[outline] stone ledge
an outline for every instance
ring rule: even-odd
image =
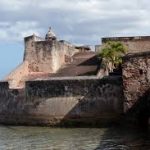
[[[123,57],[123,61],[126,61],[130,59],[131,58],[144,57],[146,56],[150,57],[150,50],[148,51],[136,53],[130,53],[126,55]]]
[[[31,83],[37,83],[41,82],[39,83],[44,82],[42,83],[47,82],[55,81],[53,82],[58,81],[71,81],[69,82],[74,81],[83,81],[92,80],[90,81],[94,80],[98,80],[103,82],[104,80],[104,82],[113,83],[115,82],[116,84],[119,83],[119,84],[122,83],[122,77],[120,76],[106,76],[100,79],[99,77],[95,76],[73,76],[75,77],[69,76],[71,77],[52,77],[44,79],[30,80],[26,81],[26,85],[30,84]]]
[[[106,37],[102,38],[102,43],[104,43],[108,41],[134,41],[141,40],[139,41],[144,40],[150,40],[150,36],[134,36],[130,37]]]

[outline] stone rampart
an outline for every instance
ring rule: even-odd
[[[6,87],[5,83],[0,83],[0,96],[1,94],[0,103],[0,122],[7,124],[40,125],[47,125],[51,126],[55,125],[72,124],[81,125],[79,124],[95,125],[100,124],[98,125],[108,124],[114,122],[119,119],[122,113],[123,99],[122,83],[121,79],[117,77],[109,78],[99,79],[95,77],[81,77],[73,78],[53,78],[49,80],[35,81],[30,81],[26,82],[25,91],[19,90],[12,90],[8,89],[8,82]]]
[[[133,124],[140,124],[146,126],[147,126],[149,118],[150,118],[150,73],[150,52],[142,52],[144,53],[139,53],[125,56],[124,58],[123,69],[123,76],[124,94],[124,98],[125,96],[124,103],[124,112],[126,115],[127,122],[129,122]]]
[[[66,64],[71,63],[72,57],[75,54],[80,51],[79,49],[67,42],[63,41],[53,40],[49,40],[43,39],[34,35],[23,38],[25,47],[23,62],[5,78],[9,83],[10,84],[10,88],[24,88],[25,82],[25,81],[29,80],[31,75],[34,74],[52,74],[56,73],[59,69],[64,67]]]
[[[122,68],[123,66],[123,75],[124,93],[125,97],[124,106],[124,111],[126,112],[135,105],[137,101],[138,101],[141,96],[143,96],[150,87],[150,52],[142,52],[144,53],[139,53],[125,56],[124,58],[124,62]]]
[[[72,55],[79,51],[72,45],[65,42],[57,41],[58,40],[44,41],[36,40],[36,36],[34,35],[32,36],[26,37],[24,41],[25,41],[25,46],[24,61],[28,61],[29,65],[29,72],[41,72],[50,73],[54,73],[64,65],[65,65],[65,56],[72,57]]]
[[[14,88],[23,88],[25,86],[25,82],[24,82],[26,75],[27,77],[29,73],[28,66],[28,61],[25,61],[22,63],[14,69],[11,73],[6,76],[4,80],[8,81],[9,83],[9,88],[13,89]]]
[[[106,43],[108,41],[119,41],[126,45],[128,49],[128,53],[135,53],[149,51],[150,49],[150,36],[137,36],[133,37],[114,37],[102,38],[102,43]]]

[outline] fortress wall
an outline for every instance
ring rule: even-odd
[[[25,90],[14,89],[12,90],[8,88],[8,83],[6,82],[0,83],[0,123],[8,124],[27,125],[42,125],[49,126],[58,125],[62,125],[66,124],[71,125],[80,123],[80,125],[107,125],[110,123],[115,122],[119,119],[121,115],[123,110],[122,106],[123,100],[122,83],[120,78],[109,78],[99,79],[95,77],[69,77],[71,78],[65,77],[67,78],[54,78],[50,80],[36,81],[27,81]]]
[[[5,124],[19,124],[24,122],[24,116],[27,116],[27,104],[25,100],[25,95],[23,90],[21,89],[9,89],[9,85],[8,82],[0,82],[0,123]]]
[[[5,81],[6,79],[9,83],[9,86],[11,89],[16,88],[23,88],[25,83],[23,82],[25,82],[25,78],[28,76],[29,72],[30,71],[32,71],[28,68],[30,68],[31,60],[38,60],[36,59],[35,50],[35,40],[38,40],[39,42],[39,38],[35,36],[29,36],[24,39],[25,44],[25,48],[23,62],[12,71],[5,77]]]
[[[4,112],[5,111],[7,106],[6,106],[10,96],[9,95],[9,86],[8,82],[0,82],[0,114]]]
[[[0,114],[4,114],[4,113],[8,114],[9,112],[9,110],[7,106],[10,105],[8,103],[14,100],[13,99],[11,96],[8,82],[0,82]],[[12,109],[14,108],[9,108]]]
[[[5,81],[6,79],[9,83],[9,88],[13,89],[14,88],[23,88],[25,86],[24,79],[28,74],[29,73],[28,68],[28,63],[29,62],[25,61],[22,63],[8,75],[5,77]]]
[[[25,80],[26,78],[29,74],[30,59],[31,60],[36,60],[36,55],[34,55],[35,53],[35,40],[39,40],[39,38],[34,36],[29,36],[24,39],[25,44],[25,48],[23,62],[7,75],[4,80],[8,81],[9,83],[9,87],[12,89],[20,88],[24,88],[25,84]]]
[[[65,63],[65,59],[66,49],[65,44],[57,41],[57,42],[54,43],[52,53],[52,62],[53,72],[55,72],[62,67]]]
[[[61,66],[65,65],[65,56],[71,57],[74,53],[79,52],[73,47],[75,46],[69,45],[69,44],[57,41],[42,41],[38,42],[35,42],[36,56],[36,61],[33,60],[32,66],[38,69],[34,69],[41,72],[48,72],[55,73]]]
[[[66,55],[71,57],[72,56],[76,53],[79,52],[79,49],[76,49],[75,46],[65,41],[64,41],[60,43],[64,44],[63,45],[64,49]]]
[[[35,54],[35,58],[34,59],[30,59],[29,71],[30,70],[32,72],[53,72],[52,63],[52,55],[51,53],[53,49],[53,45],[52,41],[38,41],[40,42],[35,42],[35,51],[36,49],[34,56]]]
[[[53,42],[51,41],[39,41],[41,40],[37,37],[33,35],[34,36],[26,37],[25,40],[25,47],[24,60],[28,61],[29,65],[28,68],[30,73],[31,72],[53,72],[52,67],[52,59],[51,52],[53,48]]]
[[[80,50],[78,50],[72,45],[65,42],[57,42],[53,44],[55,45],[54,46],[52,52],[52,61],[53,71],[56,72],[57,72],[58,68],[59,69],[66,64],[71,63],[72,59],[72,56],[79,51]]]
[[[148,36],[138,36],[134,37],[118,37],[106,38],[102,38],[102,43],[106,43],[108,41],[120,41],[128,47],[128,53],[133,53],[142,52],[149,51],[150,49],[150,37]]]
[[[9,85],[8,82],[7,82],[3,81],[5,82],[0,82],[0,98],[4,97],[2,96],[5,95],[5,91],[9,89]]]
[[[34,35],[31,36],[27,37],[24,39],[25,45],[24,59],[22,64],[20,65],[9,74],[6,78],[5,78],[8,82],[9,80],[10,88],[24,88],[24,82],[29,78],[27,77],[31,74],[37,73],[35,74],[42,73],[46,73],[44,74],[50,73],[54,73],[68,62],[71,63],[71,56],[77,52],[79,51],[72,45],[67,42],[63,41],[51,40],[53,41],[43,41],[43,39]],[[67,57],[67,62],[66,60]]]
[[[32,62],[33,61],[31,65],[33,68],[30,70],[33,70],[41,72],[48,72],[55,73],[59,68],[65,64],[65,55],[70,56],[70,57],[76,52],[74,47],[58,41],[41,41],[39,42],[35,42],[36,55],[36,59],[34,61],[32,58]],[[34,67],[36,69],[33,69]]]
[[[112,78],[98,79],[95,77],[77,77],[75,78],[55,78],[50,80],[36,81],[28,81],[26,84],[26,102],[31,104],[29,109],[28,107],[29,116],[32,116],[32,123],[49,125],[53,125],[62,124],[69,121],[87,123],[85,124],[92,123],[101,123],[99,124],[114,122],[119,118],[122,113],[123,108],[122,107],[123,100],[122,83],[120,78]]]
[[[59,68],[65,64],[65,56],[70,57],[75,53],[79,51],[75,48],[75,47],[70,44],[65,42],[55,41],[44,41],[36,40],[36,38],[35,36],[25,37],[25,47],[24,60],[28,61],[29,63],[29,72],[40,72],[55,73]]]
[[[149,89],[150,87],[150,52],[142,52],[144,53],[139,53],[131,55],[128,55],[124,57],[123,70],[123,75],[124,93],[125,98],[124,105],[124,110],[125,112],[129,111],[132,107],[136,106],[138,102],[145,94]]]
[[[25,37],[24,40],[25,51],[24,52],[24,56],[23,60],[26,61],[24,60],[29,61],[32,59],[30,58],[35,59],[35,54],[34,56],[35,52],[35,44],[34,46],[35,41],[35,37],[33,35],[31,36]]]

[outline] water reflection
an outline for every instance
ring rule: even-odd
[[[38,150],[123,150],[134,149],[132,150],[144,149],[142,150],[150,149],[150,140],[148,131],[147,133],[146,133],[142,131],[133,130],[118,128],[102,128],[98,129],[80,128],[65,129],[61,128],[36,127],[17,127],[5,126],[1,126],[0,129],[0,150],[33,150],[31,149]]]
[[[150,132],[145,130],[129,128],[120,128],[115,127],[117,128],[111,128],[106,131],[101,140],[99,146],[94,150],[149,150],[150,148]]]

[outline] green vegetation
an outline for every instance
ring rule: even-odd
[[[118,42],[114,41],[108,41],[103,47],[100,53],[99,52],[99,56],[103,59],[102,61],[103,69],[104,67],[107,71],[108,69],[108,72],[112,72],[113,70],[114,69],[118,67],[122,62],[122,56],[126,54],[127,50],[127,49],[122,43],[117,41]]]

